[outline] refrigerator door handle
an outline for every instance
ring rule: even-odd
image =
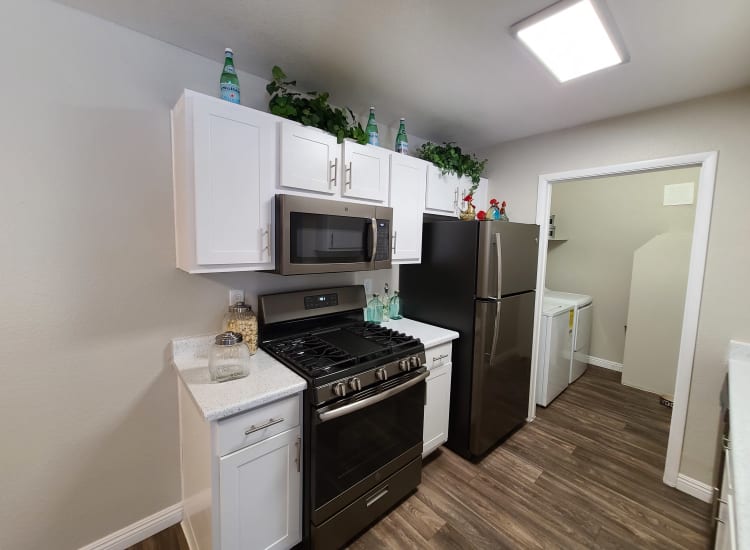
[[[492,368],[492,364],[495,356],[498,342],[499,338],[499,325],[500,319],[501,301],[498,300],[496,303],[496,312],[495,316],[493,332],[493,336],[490,353],[489,360],[489,368]]]
[[[497,290],[496,295],[499,299],[502,295],[502,268],[501,241],[501,237],[500,233],[495,233],[495,241],[497,256]],[[499,313],[499,304],[498,306],[498,315]]]

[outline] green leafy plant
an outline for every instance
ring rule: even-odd
[[[361,144],[367,143],[367,135],[349,107],[345,109],[330,106],[328,102],[329,93],[292,91],[297,81],[286,81],[287,76],[280,67],[274,66],[272,70],[272,79],[265,88],[271,97],[269,103],[269,109],[271,113],[300,123],[307,126],[312,126],[328,132],[336,136],[339,144],[346,138],[352,139]]]
[[[416,151],[418,157],[431,162],[440,169],[443,174],[454,174],[460,177],[466,176],[470,178],[472,182],[472,186],[468,194],[473,195],[479,185],[479,180],[487,162],[487,158],[481,161],[473,154],[465,154],[458,145],[453,142],[449,142],[438,145],[431,142],[427,142],[420,147]]]

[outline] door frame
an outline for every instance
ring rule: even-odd
[[[685,305],[680,341],[673,406],[663,480],[665,484],[675,487],[677,483],[684,437],[702,293],[718,156],[717,150],[698,153],[539,175],[536,222],[540,227],[536,301],[535,308],[532,365],[537,365],[542,306],[546,277],[549,220],[551,203],[551,188],[553,184],[584,178],[621,175],[646,171],[693,166],[700,166],[699,184],[696,196],[695,218],[692,239]],[[536,417],[536,378],[538,369],[534,367],[532,371],[529,410],[529,421]]]

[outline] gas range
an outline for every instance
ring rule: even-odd
[[[414,490],[421,480],[421,456],[427,371],[424,347],[420,340],[380,325],[364,321],[365,293],[361,285],[259,296],[259,328],[261,348],[309,381],[303,400],[303,517],[304,547],[318,549],[339,548]]]
[[[318,405],[349,396],[377,385],[419,368],[425,364],[424,345],[417,339],[374,323],[359,321],[346,321],[340,326],[315,330],[306,333],[266,340],[261,344],[263,349],[311,381],[313,403]]]

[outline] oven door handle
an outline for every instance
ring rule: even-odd
[[[318,414],[318,418],[321,423],[341,417],[352,413],[389,398],[403,391],[424,381],[429,375],[430,371],[426,370],[417,376],[399,385],[367,398],[327,411]]]

